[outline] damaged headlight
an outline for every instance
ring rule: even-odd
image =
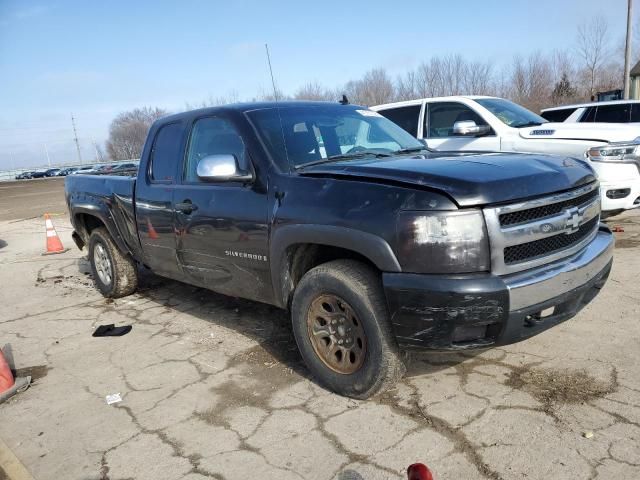
[[[634,140],[630,142],[611,143],[600,147],[591,147],[586,153],[587,158],[596,162],[616,162],[620,163],[635,162],[640,161],[640,136]]]
[[[477,210],[421,212],[411,211],[400,212],[398,219],[398,257],[403,271],[418,273],[465,273],[486,271],[490,270],[490,255],[488,237],[484,218],[481,211]]]

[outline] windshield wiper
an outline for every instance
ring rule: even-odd
[[[416,147],[404,148],[394,151],[393,154],[417,153],[423,151],[431,151],[428,147],[424,146],[425,147]]]
[[[543,124],[544,123],[549,123],[547,122],[542,122],[530,121],[532,122],[527,122],[522,124],[512,125],[513,128],[522,128],[534,126],[538,126]]]
[[[330,156],[326,158],[298,165],[294,168],[298,169],[311,166],[335,162],[343,160],[357,159],[367,157],[373,157],[377,158],[388,157],[392,155],[391,153],[387,153],[376,151],[359,151],[359,152],[340,154]]]

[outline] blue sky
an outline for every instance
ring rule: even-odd
[[[577,25],[599,14],[607,20],[614,42],[623,41],[627,0],[539,0],[535,2],[500,0],[444,2],[414,1],[343,1],[325,0],[320,2],[239,0],[128,1],[112,0],[105,2],[0,0],[0,169],[46,164],[45,144],[53,164],[76,159],[70,116],[74,112],[84,160],[95,158],[92,142],[105,143],[109,122],[118,112],[140,106],[159,106],[175,112],[204,99],[236,93],[243,100],[271,87],[263,47],[268,42],[278,87],[290,93],[305,82],[314,81],[333,87],[360,76],[369,69],[383,66],[394,76],[433,56],[459,52],[469,59],[505,63],[516,53],[544,52],[573,45]]]

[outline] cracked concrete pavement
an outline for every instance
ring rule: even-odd
[[[42,219],[0,220],[0,345],[10,344],[16,370],[34,377],[33,387],[0,406],[0,437],[36,479],[242,479],[246,478],[366,480],[403,478],[406,467],[417,460],[428,464],[438,479],[640,479],[640,295],[640,214],[631,212],[611,221],[622,226],[610,281],[596,301],[575,318],[522,344],[476,353],[411,355],[407,377],[394,389],[370,401],[355,401],[331,394],[315,384],[299,359],[285,312],[260,304],[224,296],[145,273],[138,294],[108,302],[93,289],[85,254],[75,249],[58,256],[41,257],[45,239]],[[124,337],[92,338],[92,330],[104,323],[133,324],[133,331]],[[65,246],[72,247],[70,226],[64,214],[52,218]],[[105,395],[121,393],[121,403],[106,405]]]

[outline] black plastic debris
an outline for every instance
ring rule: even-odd
[[[95,337],[120,336],[122,336],[128,333],[132,330],[132,326],[130,325],[115,327],[115,324],[109,324],[107,325],[101,325],[93,332],[92,336]]]

